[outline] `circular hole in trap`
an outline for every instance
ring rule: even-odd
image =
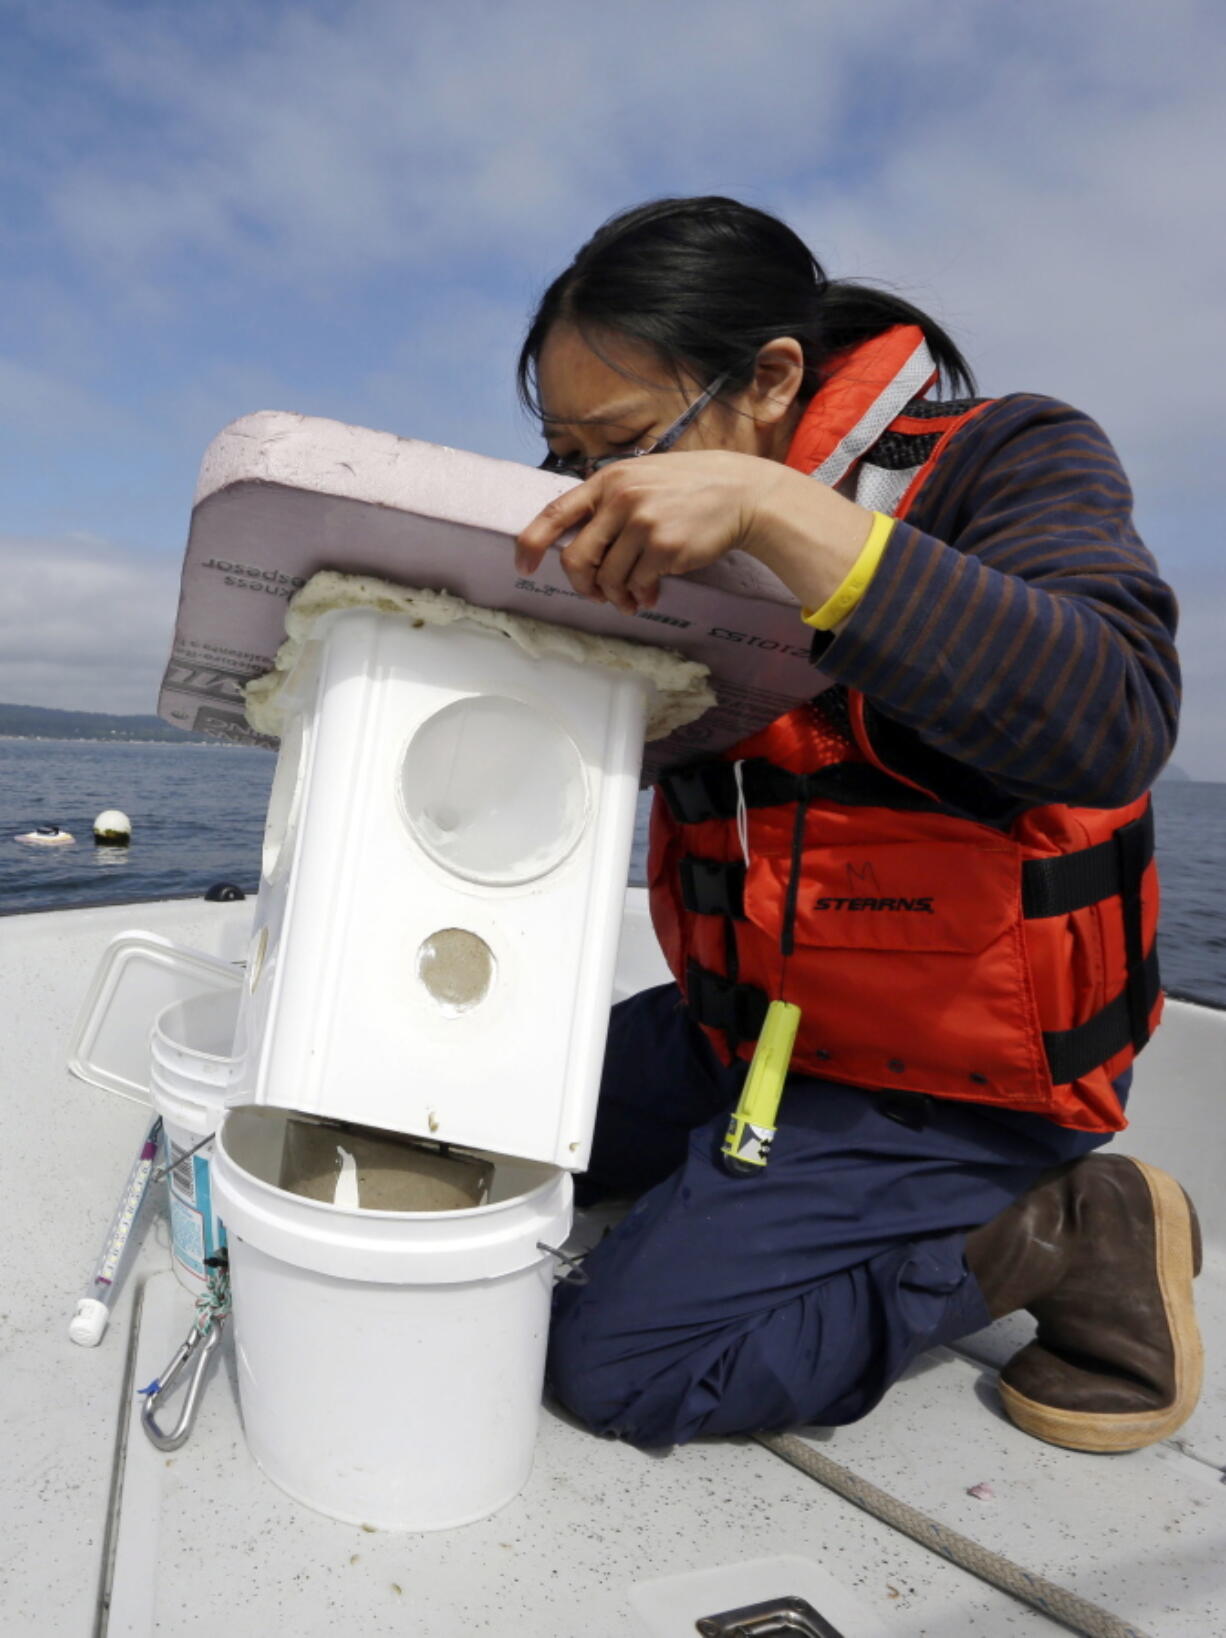
[[[430,995],[445,1011],[456,1013],[468,1011],[484,1000],[493,982],[496,966],[494,956],[488,945],[478,935],[463,929],[441,929],[423,941],[417,953],[416,971],[418,978]]]
[[[400,767],[401,806],[414,839],[436,863],[462,878],[482,884],[511,885],[533,880],[556,868],[577,845],[588,819],[588,790],[583,760],[571,736],[547,715],[519,701],[496,695],[478,695],[452,702],[425,721],[411,738]]]

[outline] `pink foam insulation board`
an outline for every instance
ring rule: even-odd
[[[809,640],[790,593],[772,573],[746,554],[733,553],[710,569],[665,581],[656,609],[629,616],[575,594],[553,551],[532,578],[516,573],[512,539],[541,508],[575,481],[519,464],[327,420],[280,412],[257,412],[222,430],[204,454],[192,516],[172,649],[159,700],[159,714],[177,726],[247,743],[267,743],[245,723],[243,684],[270,669],[284,634],[285,603],[320,568],[448,591],[479,604],[590,632],[671,648],[709,666],[719,703],[701,718],[648,748],[647,776],[673,763],[725,748],[821,689],[825,681],[809,662]]]

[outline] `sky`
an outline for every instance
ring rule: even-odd
[[[254,409],[299,410],[535,464],[540,437],[514,400],[513,363],[533,301],[605,216],[650,196],[722,192],[777,212],[807,239],[831,275],[883,282],[932,312],[962,344],[985,392],[1037,391],[1073,402],[1106,428],[1135,487],[1139,528],[1181,599],[1186,708],[1175,760],[1195,777],[1226,780],[1226,578],[1220,543],[1218,473],[1226,266],[1226,9],[1205,0],[697,0],[580,7],[551,0],[58,0],[0,0],[0,701],[148,713],[167,653],[197,467],[219,428]]]

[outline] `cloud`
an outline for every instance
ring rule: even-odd
[[[0,581],[5,591],[0,603],[0,701],[67,708],[130,713],[151,713],[169,648],[177,604],[178,564],[166,558],[150,559],[89,537],[46,539],[0,535]]]
[[[42,438],[75,434],[87,429],[96,433],[105,422],[114,430],[115,414],[113,409],[69,374],[35,367],[0,355],[0,428]]]
[[[1035,390],[1066,398],[1099,417],[1120,447],[1136,488],[1164,501],[1202,479],[1217,440],[1218,368],[1226,333],[1220,293],[1226,282],[1226,220],[1209,202],[1220,197],[1220,154],[1226,146],[1226,106],[1219,91],[1226,68],[1226,34],[1199,5],[1151,14],[1132,7],[1039,7],[1027,8],[1033,26],[992,42],[967,36],[943,52],[942,77],[959,85],[958,97],[926,103],[874,167],[870,185],[861,191],[817,188],[806,181],[787,190],[793,218],[817,246],[829,246],[835,270],[890,279],[947,319],[967,345],[988,391]]]
[[[124,287],[151,282],[190,256],[210,268],[283,284],[348,281],[382,267],[422,268],[480,258],[535,266],[617,205],[655,187],[709,186],[717,172],[741,189],[769,168],[768,141],[785,168],[833,146],[859,90],[841,71],[850,42],[869,40],[873,23],[850,15],[833,22],[805,0],[774,0],[768,25],[737,0],[665,7],[633,0],[591,27],[558,0],[526,0],[514,7],[463,0],[447,7],[406,6],[399,0],[367,0],[360,6],[263,5],[258,32],[230,5],[209,7],[207,28],[165,5],[27,8],[27,27],[56,42],[70,72],[52,102],[74,101],[63,140],[37,146],[27,170],[31,187],[44,180],[47,223],[83,262]],[[88,120],[80,104],[123,114]],[[875,9],[890,21],[905,9],[892,2]]]
[[[628,0],[609,27],[576,27],[574,8],[550,0],[427,7],[380,0],[353,5],[270,4],[258,29],[231,3],[186,20],[179,5],[30,8],[29,27],[58,38],[71,70],[50,104],[66,135],[33,146],[24,175],[42,225],[119,311],[210,314],[235,300],[266,307],[275,347],[278,301],[333,309],[326,322],[352,333],[357,302],[396,339],[396,281],[409,314],[420,291],[446,286],[456,321],[508,289],[522,305],[610,209],[653,192],[722,189],[786,210],[836,271],[892,280],[950,317],[994,391],[1023,386],[1071,398],[1097,415],[1121,441],[1139,484],[1177,488],[1170,467],[1204,448],[1218,385],[1208,363],[1220,349],[1226,233],[1213,209],[1223,140],[1223,31],[1205,4],[1175,0],[1160,13],[1115,0],[989,8],[940,0],[873,0],[853,10],[776,0],[769,17],[734,0],[666,8]],[[490,379],[485,392],[506,419],[510,396]],[[233,346],[260,345],[239,321]]]
[[[0,182],[18,254],[0,291],[0,401],[13,421],[72,433],[42,468],[29,436],[19,445],[4,524],[44,535],[80,526],[177,552],[201,447],[221,424],[259,406],[301,409],[530,460],[536,446],[514,409],[510,364],[532,299],[605,214],[652,193],[726,191],[782,212],[808,237],[831,271],[887,281],[949,323],[992,393],[1026,388],[1068,398],[1099,418],[1122,452],[1147,534],[1183,597],[1218,591],[1216,445],[1226,248],[1219,198],[1226,29],[1207,1],[1050,0],[987,8],[974,0],[864,0],[854,8],[777,0],[767,9],[732,0],[670,5],[631,0],[598,19],[557,0],[457,0],[446,8],[393,0],[226,0],[187,9],[175,0],[29,0],[15,5],[5,108],[20,134],[0,148]],[[1183,641],[1190,679],[1216,664],[1221,631],[1186,616]],[[42,318],[23,324],[39,289]],[[1192,736],[1211,756],[1212,728]]]

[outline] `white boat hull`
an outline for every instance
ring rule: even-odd
[[[449,1638],[480,1631],[549,1638],[640,1638],[675,1630],[685,1598],[755,1597],[764,1584],[827,1599],[829,1620],[840,1610],[848,1638],[1049,1634],[1052,1624],[860,1513],[750,1442],[707,1440],[662,1457],[588,1435],[550,1407],[543,1408],[534,1471],[524,1492],[494,1517],[453,1531],[418,1536],[366,1531],[319,1517],[269,1485],[246,1453],[229,1361],[210,1384],[193,1438],[174,1456],[158,1454],[130,1423],[131,1390],[158,1372],[186,1331],[192,1305],[171,1274],[164,1221],[154,1216],[102,1347],[87,1351],[68,1342],[67,1323],[148,1117],[140,1104],[77,1082],[64,1069],[65,1043],[97,958],[115,932],[141,927],[236,961],[245,955],[251,906],[192,901],[20,916],[0,921],[0,964],[6,1021],[0,1053],[0,1228],[8,1255],[0,1335],[7,1474],[0,1503],[0,1628],[7,1636],[223,1633],[232,1638],[365,1632]],[[1226,1132],[1220,1114],[1226,1014],[1176,1001],[1138,1068],[1125,1147],[1176,1173],[1198,1203],[1206,1232],[1207,1262],[1198,1290],[1209,1367],[1202,1405],[1174,1441],[1123,1457],[1090,1457],[1036,1444],[1001,1418],[991,1377],[1029,1323],[1018,1318],[924,1358],[862,1424],[808,1434],[844,1465],[964,1533],[1116,1611],[1156,1638],[1207,1638],[1226,1629],[1226,1190]],[[619,994],[666,977],[639,893],[630,893],[619,970]]]

